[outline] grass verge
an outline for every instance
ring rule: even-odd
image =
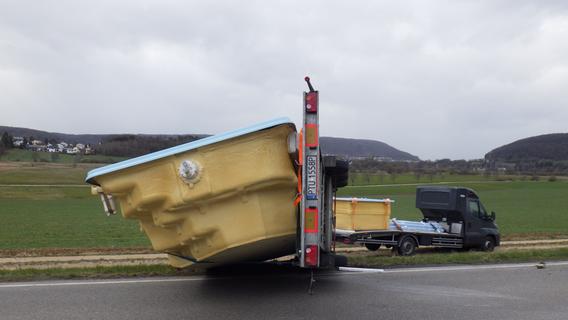
[[[489,253],[485,252],[461,252],[420,254],[408,257],[379,255],[370,253],[352,254],[348,256],[348,265],[354,267],[390,267],[403,266],[426,265],[476,264],[503,263],[526,262],[536,262],[545,261],[564,260],[568,259],[568,248],[554,248],[552,249],[518,250],[497,251]]]
[[[183,275],[188,275],[192,272],[180,271],[168,265],[137,265],[135,266],[106,266],[82,268],[60,268],[38,269],[0,270],[0,281],[14,281],[35,280],[58,279],[86,279],[107,278],[130,277],[166,276]]]

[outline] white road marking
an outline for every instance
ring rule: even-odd
[[[384,272],[384,269],[365,268],[346,267],[339,267],[339,271],[352,272],[372,273],[379,273]]]
[[[536,267],[536,261],[531,263],[505,264],[483,265],[454,266],[444,267],[434,267],[414,268],[394,269],[390,269],[383,271],[386,273],[400,273],[423,272],[436,272],[459,271],[477,270],[492,269],[507,269]],[[560,262],[545,262],[546,266],[568,266],[568,261],[562,261]]]
[[[200,281],[207,279],[205,277],[201,277],[195,276],[196,277],[178,278],[171,278],[149,279],[120,280],[89,281],[65,282],[58,282],[50,283],[52,282],[40,283],[26,283],[8,284],[4,284],[0,285],[0,289],[7,288],[15,288],[38,287],[46,287],[69,286],[94,285],[128,284],[147,283],[179,282]]]

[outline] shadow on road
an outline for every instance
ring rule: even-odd
[[[199,283],[199,294],[204,298],[212,298],[218,300],[226,300],[248,302],[252,299],[259,301],[272,300],[281,295],[298,294],[308,294],[311,275],[310,271],[289,265],[269,263],[253,263],[219,267],[208,271],[208,279]],[[314,294],[327,290],[337,290],[341,283],[338,278],[333,276],[338,271],[332,270],[314,272],[315,282],[313,286]]]

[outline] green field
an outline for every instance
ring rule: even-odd
[[[27,191],[31,193],[39,192],[43,196],[32,199],[27,199],[23,197],[9,198],[5,187],[0,187],[0,216],[2,220],[0,227],[0,249],[33,248],[105,247],[132,247],[149,246],[149,241],[139,230],[137,222],[123,219],[119,216],[107,217],[103,212],[102,206],[98,198],[90,195],[88,188],[68,188],[64,190],[36,187]]]
[[[89,187],[83,182],[87,171],[93,169],[97,165],[88,165],[0,162],[0,249],[39,248],[136,247],[149,247],[149,242],[144,234],[140,232],[136,221],[126,220],[120,216],[105,217],[99,198],[91,195]],[[461,181],[452,185],[461,185],[473,188],[478,192],[487,209],[496,211],[498,224],[505,238],[544,238],[568,236],[568,182],[561,180],[550,182],[545,179],[538,181],[493,181],[471,182],[465,181],[479,181],[477,176],[456,176],[445,176],[445,180]],[[383,186],[350,186],[340,190],[338,195],[379,198],[390,198],[395,200],[392,216],[403,219],[421,220],[421,215],[414,207],[415,185],[385,185]],[[416,183],[408,178],[404,183]]]
[[[416,175],[411,173],[395,174],[384,174],[350,173],[349,181],[349,185],[355,186],[368,185],[380,185],[403,184],[414,184],[419,183],[423,184],[453,182],[474,182],[497,181],[528,181],[532,179],[547,180],[551,177],[546,176],[542,177],[506,175],[502,174],[498,175],[468,174],[438,173],[429,175],[429,174]],[[567,179],[564,177],[554,177],[554,179]]]
[[[545,181],[487,181],[472,183],[463,182],[450,184],[472,188],[477,192],[488,211],[494,211],[498,214],[496,221],[500,228],[502,235],[506,237],[544,237],[560,235],[568,235],[568,182],[564,181],[549,182]],[[418,220],[422,219],[421,213],[415,207],[415,185],[406,186],[352,186],[340,189],[339,196],[347,196],[377,198],[389,198],[395,200],[392,210],[392,217],[403,219]]]
[[[104,214],[100,199],[90,194],[90,189],[84,182],[86,172],[96,166],[81,165],[76,167],[69,165],[41,165],[0,163],[0,243],[0,249],[33,248],[110,247],[149,247],[149,241],[139,229],[137,221],[126,220],[119,216],[108,217]],[[10,186],[14,184],[21,185],[39,185],[48,184],[53,186]]]

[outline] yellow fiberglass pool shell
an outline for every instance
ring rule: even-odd
[[[197,264],[206,268],[214,265],[246,261],[260,261],[293,253],[295,249],[296,215],[294,200],[297,190],[297,179],[291,159],[288,153],[287,137],[296,130],[292,122],[285,118],[262,123],[248,128],[232,131],[93,170],[89,172],[86,181],[94,186],[99,193],[110,195],[119,202],[122,214],[126,218],[139,220],[141,227],[149,238],[155,250],[168,253],[171,266],[182,268]]]
[[[343,198],[336,198],[336,207],[335,211],[336,215],[336,229],[357,231],[368,230],[379,230],[388,229],[391,212],[391,204],[392,200],[386,199]]]

